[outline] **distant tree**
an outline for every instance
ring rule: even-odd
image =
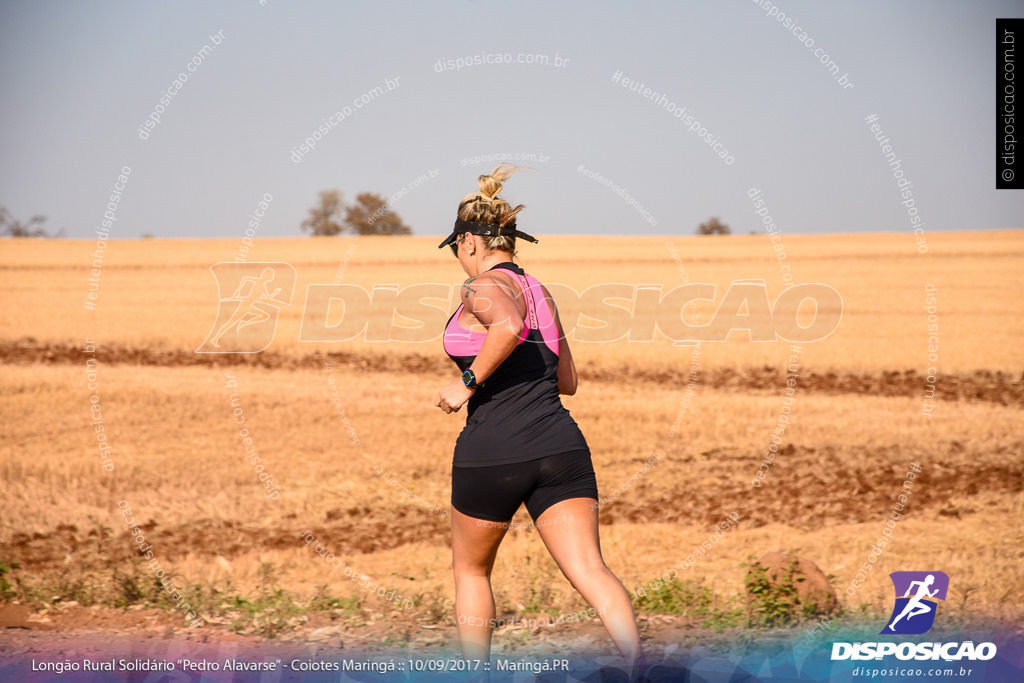
[[[64,230],[62,229],[53,235],[48,234],[44,229],[40,228],[33,229],[33,225],[42,225],[47,220],[45,216],[39,215],[34,216],[24,223],[18,220],[14,219],[6,208],[0,207],[0,235],[7,235],[13,237],[40,237],[44,238],[53,237],[64,237]]]
[[[731,234],[731,231],[728,225],[721,223],[717,217],[712,217],[706,222],[700,224],[697,230],[697,234],[702,235],[708,235],[719,234],[724,235]]]
[[[319,193],[319,205],[309,209],[309,217],[302,222],[301,226],[304,231],[309,231],[315,236],[328,235],[326,236],[337,235],[343,231],[343,227],[335,220],[341,213],[343,206],[340,192],[336,190],[326,190]]]
[[[353,232],[360,235],[411,235],[411,229],[403,223],[398,215],[387,208],[387,203],[379,194],[364,192],[356,195],[356,204],[347,208],[345,220],[345,225]]]
[[[302,229],[316,235],[337,235],[343,233],[349,233],[359,235],[411,235],[411,228],[405,225],[397,214],[387,208],[387,203],[380,195],[367,192],[359,193],[356,197],[356,204],[347,207],[342,203],[341,193],[337,190],[328,190],[319,192],[320,198],[319,205],[309,209],[309,217],[301,223]],[[344,221],[338,222],[343,211],[345,215]]]

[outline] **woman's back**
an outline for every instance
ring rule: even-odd
[[[512,262],[502,262],[485,272],[504,272],[512,277],[525,304],[524,328],[518,344],[468,402],[467,424],[457,442],[453,463],[465,467],[522,462],[560,453],[586,448],[586,442],[578,427],[562,404],[558,390],[559,336],[558,327],[541,283]],[[443,339],[445,350],[462,372],[472,364],[487,334],[467,329],[458,323],[464,308],[461,304],[447,323]]]

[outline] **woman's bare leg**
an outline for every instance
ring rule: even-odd
[[[595,500],[591,498],[572,498],[558,503],[545,510],[536,521],[537,528],[548,550],[567,579],[598,614],[620,652],[629,662],[633,662],[642,654],[636,622],[629,594],[621,582],[606,565],[601,554],[598,530],[598,514]]]
[[[455,582],[455,605],[457,628],[463,654],[466,659],[489,660],[490,643],[495,617],[495,606],[490,582],[490,578],[499,545],[507,531],[508,524],[480,520],[463,514],[452,507],[451,518],[453,570]]]

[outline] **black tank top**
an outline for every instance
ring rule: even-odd
[[[559,352],[557,327],[539,282],[512,262],[502,262],[488,270],[502,270],[518,281],[527,306],[523,335],[515,348],[468,401],[467,422],[456,443],[453,466],[474,467],[522,462],[567,452],[588,449],[587,443],[577,424],[561,403],[557,379]],[[462,372],[470,366],[479,352],[486,334],[463,329],[457,322],[463,308],[462,304],[448,320],[443,337],[444,349]]]

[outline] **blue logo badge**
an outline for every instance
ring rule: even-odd
[[[949,583],[948,575],[940,571],[901,571],[891,573],[890,578],[894,586],[896,598],[892,614],[881,634],[893,634],[916,635],[926,633],[934,624],[938,601],[946,599]]]

